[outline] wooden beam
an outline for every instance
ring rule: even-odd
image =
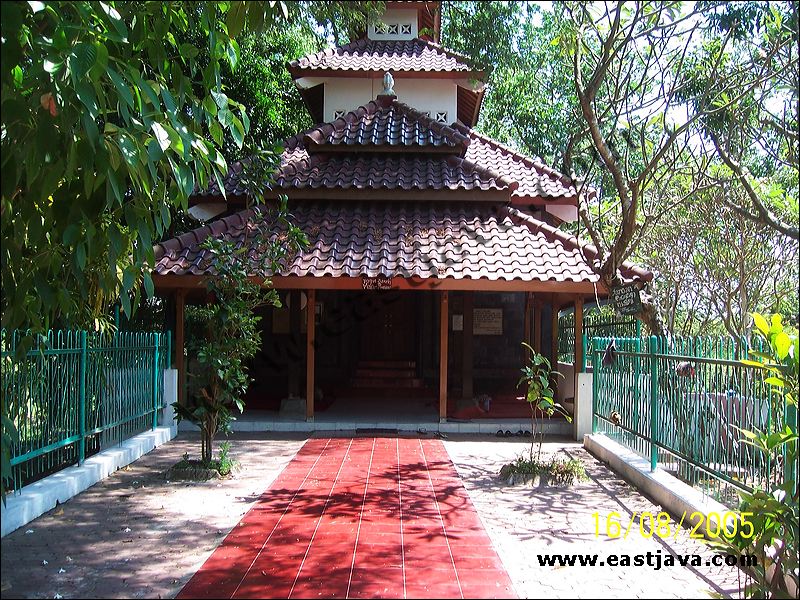
[[[186,392],[185,385],[186,381],[185,366],[185,333],[184,326],[185,304],[185,292],[182,290],[177,290],[175,297],[175,346],[174,350],[175,356],[175,367],[177,371],[178,383],[177,390],[178,402],[182,405],[186,406]]]
[[[576,375],[576,386],[577,384],[577,374],[580,370],[583,360],[583,345],[582,341],[583,335],[583,308],[584,302],[583,297],[576,297],[574,305],[575,341],[575,349],[574,353],[575,359],[574,371]]]
[[[472,279],[401,277],[393,277],[391,286],[395,290],[427,290],[521,292],[551,293],[558,294],[560,298],[568,298],[572,295],[581,294],[593,298],[595,294],[595,284],[588,282],[576,282],[504,280]],[[336,289],[363,290],[362,277],[304,276],[275,276],[270,279],[272,286],[277,289]],[[204,289],[206,285],[206,277],[201,275],[179,275],[173,274],[159,275],[153,274],[153,281],[157,290],[190,289]],[[609,295],[604,287],[598,284],[597,293],[602,299]],[[250,277],[251,282],[261,282],[264,278]]]
[[[473,309],[474,303],[473,292],[469,291],[464,293],[463,304],[463,334],[462,338],[463,344],[462,375],[462,398],[466,400],[471,400],[474,394],[473,389]]]
[[[306,308],[307,322],[307,342],[306,346],[307,350],[306,357],[307,364],[306,375],[306,421],[313,421],[314,417],[315,366],[315,290],[307,290],[307,304]]]
[[[447,384],[448,372],[447,368],[448,356],[448,333],[449,327],[448,295],[448,291],[440,291],[440,350],[439,361],[440,365],[439,382],[439,413],[440,421],[445,421],[447,416]]]

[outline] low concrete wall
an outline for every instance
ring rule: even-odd
[[[59,503],[63,503],[123,467],[133,462],[156,447],[174,438],[178,434],[171,403],[176,401],[177,383],[177,372],[171,368],[164,373],[164,406],[159,421],[162,426],[135,436],[112,448],[107,449],[87,459],[80,465],[67,468],[25,487],[17,493],[8,495],[4,506],[0,506],[0,537],[5,536],[53,508]]]
[[[651,473],[648,461],[602,434],[593,434],[584,436],[584,447],[597,458],[608,465],[612,470],[629,482],[655,503],[660,505],[678,521],[685,515],[684,527],[693,527],[700,518],[691,519],[691,514],[697,512],[704,516],[700,529],[705,534],[710,516],[717,515],[714,519],[717,528],[722,525],[718,520],[724,520],[725,513],[732,512],[729,508],[709,498],[702,493],[660,469]]]

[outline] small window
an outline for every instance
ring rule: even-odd
[[[333,115],[334,113],[334,119],[338,119],[344,116],[345,112],[343,109],[335,109]]]
[[[436,114],[436,120],[437,122],[447,124],[448,122],[448,115],[447,111],[437,111]]]

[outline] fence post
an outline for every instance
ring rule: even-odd
[[[153,430],[157,429],[158,421],[158,394],[159,366],[159,347],[160,337],[158,333],[154,333],[154,343],[153,376],[153,388],[152,392],[153,398]]]
[[[598,338],[594,337],[592,345],[592,353],[591,357],[593,370],[592,375],[592,430],[593,434],[596,434],[598,430],[598,423],[596,411],[598,407],[596,407],[598,391],[598,385],[600,376],[599,345],[597,342]]]
[[[655,336],[650,336],[649,340],[650,382],[650,463],[651,471],[655,471],[657,467],[658,451],[656,440],[658,428],[658,363],[656,356],[658,349],[658,338]]]
[[[79,428],[78,463],[81,464],[85,461],[85,443],[86,421],[86,402],[87,358],[88,349],[87,338],[87,332],[84,330],[80,332],[80,348],[79,371],[79,405],[78,424]]]

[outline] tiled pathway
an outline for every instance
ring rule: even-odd
[[[437,440],[395,438],[311,439],[177,596],[181,598],[364,598],[516,598],[509,579],[442,443]]]

